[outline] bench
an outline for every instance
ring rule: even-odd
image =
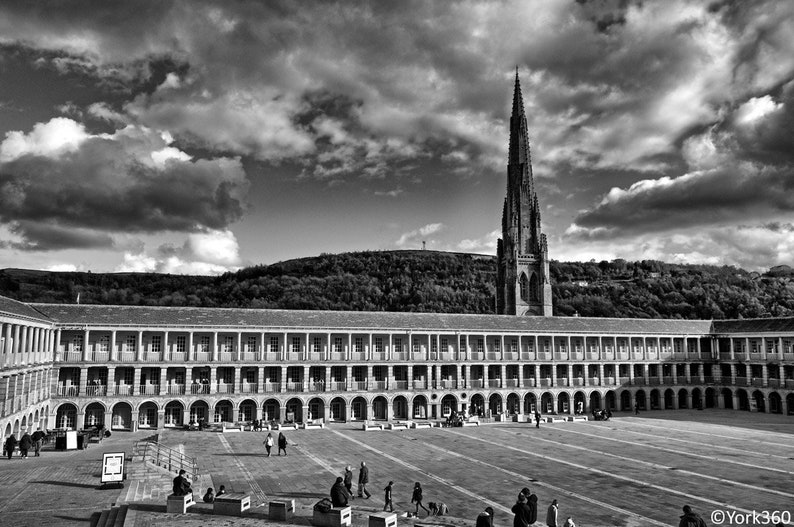
[[[222,430],[223,433],[240,432],[244,431],[244,426],[224,426]]]
[[[269,502],[269,519],[276,521],[287,521],[292,519],[295,511],[295,500],[279,500]]]
[[[365,421],[362,425],[362,430],[367,431],[379,430],[383,430],[383,425],[381,424],[377,424],[366,422]]]
[[[472,419],[467,419],[462,422],[462,426],[464,427],[471,426],[479,426],[480,423],[478,419],[470,420]]]
[[[382,512],[378,512],[369,514],[368,527],[396,527],[397,523],[397,514],[392,512]]]
[[[291,429],[296,430],[298,429],[298,425],[295,423],[277,423],[273,426],[273,430]]]
[[[167,497],[167,513],[176,513],[183,514],[187,513],[187,509],[195,504],[192,493],[190,493],[183,496],[177,496],[172,494]]]
[[[411,422],[410,426],[415,429],[424,428],[431,428],[432,424],[429,422],[424,421],[422,422]]]
[[[578,421],[588,421],[588,417],[586,416],[578,416],[574,415],[576,416],[568,416],[567,421],[571,422]]]
[[[303,426],[304,429],[323,429],[325,428],[325,424],[321,422],[308,422],[310,423],[305,423]]]
[[[352,516],[352,511],[350,506],[344,507],[336,507],[327,512],[321,512],[314,509],[311,523],[318,527],[334,527],[351,526]]]
[[[541,422],[545,422],[551,424],[559,422],[565,422],[566,419],[562,417],[554,416],[547,416],[541,418]]]
[[[220,496],[216,497],[213,503],[213,514],[231,515],[238,516],[242,516],[244,511],[251,509],[250,496],[244,493],[228,493]]]
[[[388,424],[388,429],[393,430],[407,430],[410,428],[409,427],[408,423],[402,422],[394,422]]]

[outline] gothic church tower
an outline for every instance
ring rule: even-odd
[[[527,130],[527,124],[517,70],[516,75],[510,129],[510,136],[507,175],[507,194],[504,203],[502,221],[502,236],[497,245],[498,268],[497,273],[497,313],[522,316],[552,316],[552,298],[546,236],[541,233],[539,204],[534,187]]]

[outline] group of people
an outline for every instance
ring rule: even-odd
[[[221,485],[217,493],[216,494],[213,487],[208,488],[205,494],[202,499],[206,503],[213,503],[217,497],[221,496],[226,494],[225,486]]]
[[[351,465],[346,465],[343,476],[339,476],[331,488],[330,494],[333,507],[346,507],[350,501],[354,500],[354,495],[352,487],[353,483],[353,473]],[[369,480],[369,469],[363,460],[360,465],[358,481],[358,490],[357,494],[359,498],[368,499],[372,496],[367,487]],[[393,511],[393,505],[391,499],[391,487],[394,483],[389,481],[389,485],[384,489],[386,494],[386,502],[384,506],[384,511],[388,509]]]
[[[278,455],[280,456],[283,450],[285,457],[287,454],[287,448],[288,442],[286,437],[283,432],[279,432],[277,441],[278,449]],[[271,457],[271,450],[274,445],[274,440],[272,435],[273,434],[269,432],[263,443],[265,447],[267,453],[267,457]]]
[[[13,454],[18,446],[21,458],[28,458],[28,451],[32,448],[36,457],[40,457],[40,451],[48,434],[40,430],[36,430],[33,434],[24,433],[18,441],[16,437],[13,433],[7,438],[3,446],[4,452],[9,460],[12,458]]]
[[[612,415],[611,410],[607,409],[598,410],[594,409],[592,411],[593,420],[598,421],[606,421],[610,419]]]

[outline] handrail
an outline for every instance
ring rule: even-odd
[[[184,469],[194,482],[198,476],[198,467],[195,458],[187,456],[181,452],[159,443],[150,439],[137,441],[133,444],[133,456],[140,456],[144,462],[148,459],[157,466],[165,468],[170,472],[177,472]]]

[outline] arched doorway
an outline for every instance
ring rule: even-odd
[[[566,392],[559,392],[557,399],[557,413],[568,414],[571,408],[569,394]]]
[[[537,407],[537,399],[534,393],[527,393],[524,397],[524,414],[529,415],[534,415],[535,411]]]
[[[594,410],[601,410],[601,397],[600,392],[594,391],[590,393],[589,401],[590,399],[589,407],[590,413]]]
[[[217,402],[214,408],[213,422],[218,423],[233,422],[234,417],[233,410],[233,403],[228,400],[222,400]]]
[[[693,408],[698,409],[703,409],[703,403],[702,396],[700,388],[694,388],[692,391],[692,402]]]
[[[454,411],[458,411],[458,404],[455,395],[447,394],[442,398],[441,403],[441,417],[448,417]]]
[[[359,396],[353,399],[351,403],[351,415],[350,417],[352,421],[363,420],[368,419],[367,414],[367,403],[364,398]]]
[[[717,407],[716,400],[716,392],[714,388],[708,387],[705,391],[704,401],[705,403],[705,408],[712,409]]]
[[[202,400],[193,402],[190,406],[189,413],[189,421],[191,421],[197,425],[203,421],[205,424],[209,422],[208,415],[209,417],[209,407],[208,403]]]
[[[484,397],[480,394],[476,394],[471,397],[471,405],[469,409],[470,415],[475,416],[484,417],[484,412],[485,406]]]
[[[325,404],[323,400],[319,397],[315,397],[309,401],[308,410],[309,414],[307,417],[307,422],[324,422]]]
[[[646,401],[646,394],[644,390],[638,390],[635,394],[635,405],[639,407],[640,410],[647,410],[648,408]]]
[[[658,389],[652,389],[650,392],[650,405],[649,409],[654,410],[659,410],[661,407],[660,393]]]
[[[628,390],[624,390],[621,392],[620,399],[621,403],[620,408],[623,411],[631,411],[631,394]]]
[[[794,393],[789,393],[786,397],[786,411],[787,415],[794,415]]]
[[[285,410],[286,414],[284,420],[285,423],[294,423],[303,422],[303,404],[301,400],[297,398],[293,398],[288,400],[285,406]]]
[[[23,434],[28,431],[27,428],[28,419],[27,415],[22,417],[20,433],[24,433]]]
[[[747,391],[743,389],[736,389],[736,396],[738,404],[738,410],[750,411],[749,399]]]
[[[182,427],[184,423],[184,407],[182,403],[178,401],[171,401],[165,405],[164,421],[164,427]]]
[[[733,392],[728,388],[723,388],[721,392],[725,409],[734,409],[733,398]]]
[[[250,399],[246,399],[241,402],[238,408],[238,422],[246,422],[250,423],[256,419],[257,406],[256,402]]]
[[[510,393],[507,397],[506,406],[506,410],[508,414],[513,415],[521,413],[520,400],[519,396],[514,393]]]
[[[769,394],[769,412],[772,413],[779,414],[783,413],[782,400],[781,396],[777,392],[773,392]]]
[[[404,420],[408,418],[408,406],[407,399],[401,395],[394,398],[392,405],[394,419]]]
[[[386,420],[388,416],[387,417],[388,402],[384,396],[376,396],[372,403],[373,420]]]
[[[586,401],[585,395],[583,391],[578,391],[574,393],[574,407],[573,407],[575,415],[584,415],[586,411],[585,401]]]
[[[413,401],[412,415],[413,419],[427,419],[427,399],[423,396],[419,395],[414,398]]]
[[[132,430],[132,408],[127,402],[120,402],[113,406],[112,413],[111,430]]]
[[[77,426],[76,420],[77,410],[74,404],[67,403],[58,407],[56,414],[56,427],[59,428],[71,430],[76,430]],[[18,426],[15,424],[15,433],[19,434]]]
[[[674,409],[675,393],[672,389],[666,389],[664,395],[664,408],[667,410]]]
[[[346,403],[341,397],[337,397],[332,399],[330,403],[330,417],[331,421],[338,422],[342,422],[346,421]]]
[[[7,436],[11,435],[12,431],[11,423],[7,423],[4,434],[4,437],[9,437]]]
[[[688,409],[688,398],[689,392],[685,389],[680,389],[678,392],[678,405],[679,409]]]
[[[549,392],[544,392],[541,396],[541,413],[546,413],[551,414],[555,412],[554,405],[554,400],[553,395]]]
[[[758,412],[766,412],[766,399],[764,395],[761,391],[757,390],[753,394],[753,398],[755,402],[756,408]]]
[[[616,395],[614,391],[610,390],[604,395],[605,408],[613,411],[617,409],[616,400]]]
[[[501,414],[503,409],[502,400],[502,395],[494,393],[489,398],[488,406],[489,412],[492,417],[498,414]]]
[[[104,420],[105,410],[104,406],[100,403],[94,402],[88,405],[85,409],[84,423],[83,428],[100,428],[105,426]]]
[[[265,400],[262,408],[263,412],[263,419],[267,422],[279,422],[281,418],[280,411],[280,404],[278,400],[272,398]]]
[[[151,428],[157,428],[158,422],[158,407],[153,401],[148,401],[140,404],[138,411],[138,428],[150,429]]]

